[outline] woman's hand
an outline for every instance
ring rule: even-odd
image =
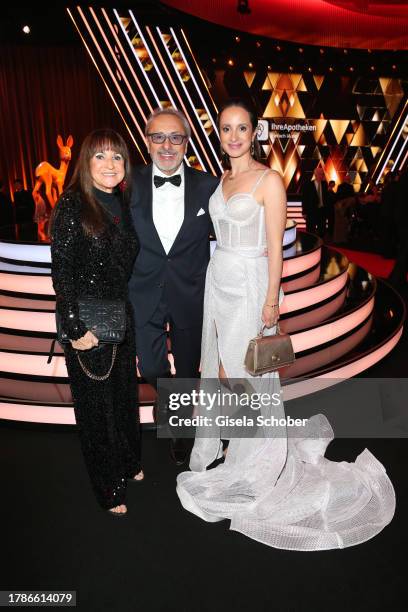
[[[277,304],[272,306],[270,305],[264,304],[262,312],[262,321],[267,328],[273,327],[277,322],[279,318],[279,305]]]
[[[99,341],[97,337],[90,331],[87,331],[86,334],[77,340],[71,340],[71,344],[74,349],[79,350],[88,350],[93,348],[98,345]]]

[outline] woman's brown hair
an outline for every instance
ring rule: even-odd
[[[129,151],[123,137],[111,128],[97,129],[86,136],[81,146],[79,157],[75,166],[72,178],[65,191],[71,191],[80,195],[82,203],[81,221],[85,233],[92,235],[99,235],[106,228],[106,215],[102,207],[95,198],[93,181],[90,170],[90,162],[95,153],[108,150],[114,151],[122,156],[124,161],[125,176],[119,188],[126,203],[130,198],[131,176]],[[52,228],[52,217],[50,225]]]

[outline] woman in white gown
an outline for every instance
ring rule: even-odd
[[[230,528],[273,547],[295,550],[320,550],[350,546],[370,539],[392,520],[395,508],[395,494],[384,468],[366,448],[353,463],[331,462],[324,457],[325,450],[334,435],[325,417],[318,415],[308,420],[307,426],[287,436],[286,428],[266,427],[254,438],[231,438],[224,462],[211,469],[205,469],[223,454],[221,437],[201,437],[198,429],[190,461],[190,471],[178,475],[177,492],[184,508],[209,522],[230,519]],[[232,100],[224,106],[219,115],[220,140],[227,171],[210,200],[210,211],[218,243],[207,270],[202,343],[202,385],[211,388],[211,381],[242,379],[257,392],[280,393],[280,384],[277,372],[252,378],[243,367],[247,342],[258,334],[262,323],[272,332],[279,317],[279,305],[283,298],[280,282],[282,269],[282,242],[286,219],[286,195],[280,176],[257,161],[258,144],[256,140],[257,117],[244,101]],[[284,417],[283,405],[271,404],[261,410],[264,416]]]

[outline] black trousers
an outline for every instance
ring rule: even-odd
[[[173,355],[177,378],[198,378],[201,353],[201,337],[202,329],[201,325],[183,329],[178,328],[174,322],[166,302],[162,300],[151,318],[144,326],[136,328],[136,350],[139,361],[138,365],[141,375],[156,388],[158,378],[164,378],[170,376],[170,365],[168,359],[167,332],[167,323],[170,327],[171,350]]]

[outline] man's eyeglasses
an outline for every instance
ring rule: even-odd
[[[189,136],[181,134],[174,133],[176,134],[154,133],[148,133],[147,136],[151,139],[154,144],[162,144],[168,139],[172,145],[181,145]]]

